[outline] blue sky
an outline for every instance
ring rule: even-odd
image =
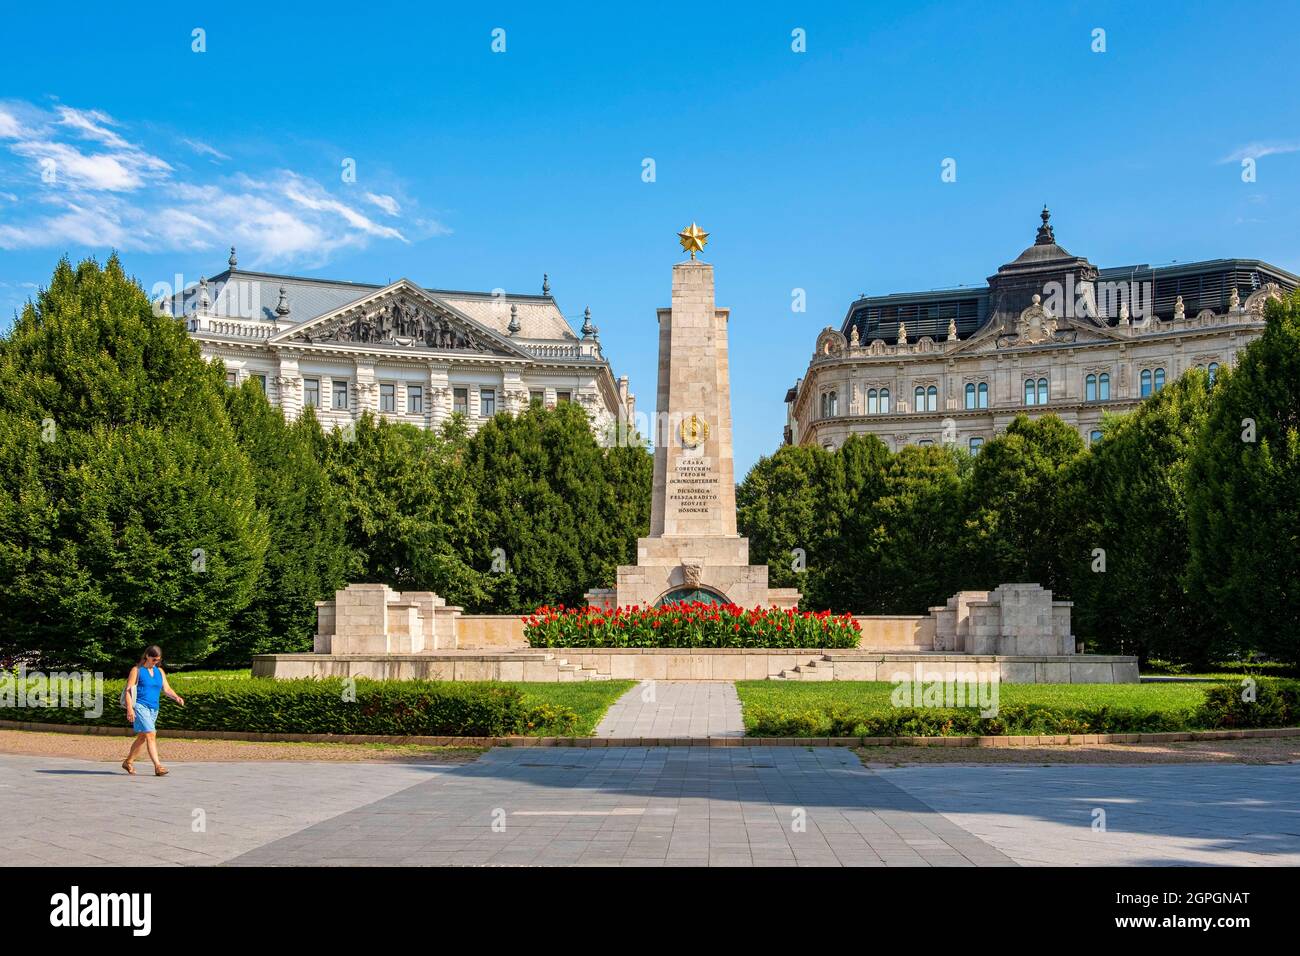
[[[629,374],[642,408],[653,408],[657,307],[668,305],[677,231],[694,219],[708,231],[720,305],[731,307],[732,377],[738,475],[780,443],[784,391],[804,371],[818,329],[839,323],[854,296],[979,283],[1032,240],[1041,204],[1050,204],[1058,241],[1101,266],[1247,256],[1300,272],[1300,99],[1289,44],[1300,21],[1294,5],[1067,3],[984,4],[704,5],[400,5],[316,2],[307,14],[242,3],[65,7],[29,4],[8,12],[5,79],[0,91],[0,314],[5,324],[65,251],[75,258],[116,248],[142,284],[220,272],[232,242],[244,267],[380,283],[403,276],[433,287],[539,292],[543,271],[575,327],[588,305],[618,374]],[[1256,158],[1256,182],[1242,182],[1241,158]],[[791,311],[793,289],[806,289],[807,312]],[[943,159],[956,159],[956,182],[941,182]],[[792,30],[806,31],[806,53],[792,51]],[[342,161],[356,160],[356,182],[342,182]],[[495,28],[505,29],[506,52],[491,51]],[[205,30],[206,52],[193,52],[193,29]],[[642,181],[643,159],[655,160],[655,182]],[[1093,52],[1095,28],[1105,30],[1105,52]],[[42,182],[43,159],[62,174]]]

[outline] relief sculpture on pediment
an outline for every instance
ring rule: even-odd
[[[359,309],[322,324],[305,329],[294,338],[314,343],[327,342],[411,346],[442,350],[495,351],[483,337],[444,316],[433,314],[418,303],[400,300],[393,300],[375,307]]]

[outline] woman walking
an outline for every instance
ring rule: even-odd
[[[170,773],[159,761],[156,742],[156,726],[161,694],[165,695],[180,705],[184,706],[184,699],[172,690],[160,665],[162,652],[159,646],[152,645],[146,648],[139,662],[129,673],[124,697],[127,717],[137,735],[122,766],[130,774],[135,775],[133,763],[141,747],[145,747],[158,777]]]

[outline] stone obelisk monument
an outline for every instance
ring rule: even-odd
[[[728,350],[729,310],[715,307],[713,267],[697,259],[709,236],[693,223],[678,236],[690,259],[673,266],[671,308],[658,310],[659,354],[651,524],[649,537],[639,539],[637,565],[618,567],[616,588],[589,592],[588,601],[599,606],[650,605],[682,600],[731,603],[747,607],[796,605],[800,594],[794,589],[768,589],[768,566],[749,564],[748,540],[737,535]]]

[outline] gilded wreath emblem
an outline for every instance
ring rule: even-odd
[[[688,448],[696,448],[707,440],[709,433],[709,427],[707,422],[693,414],[682,420],[680,428],[680,435],[684,446]]]

